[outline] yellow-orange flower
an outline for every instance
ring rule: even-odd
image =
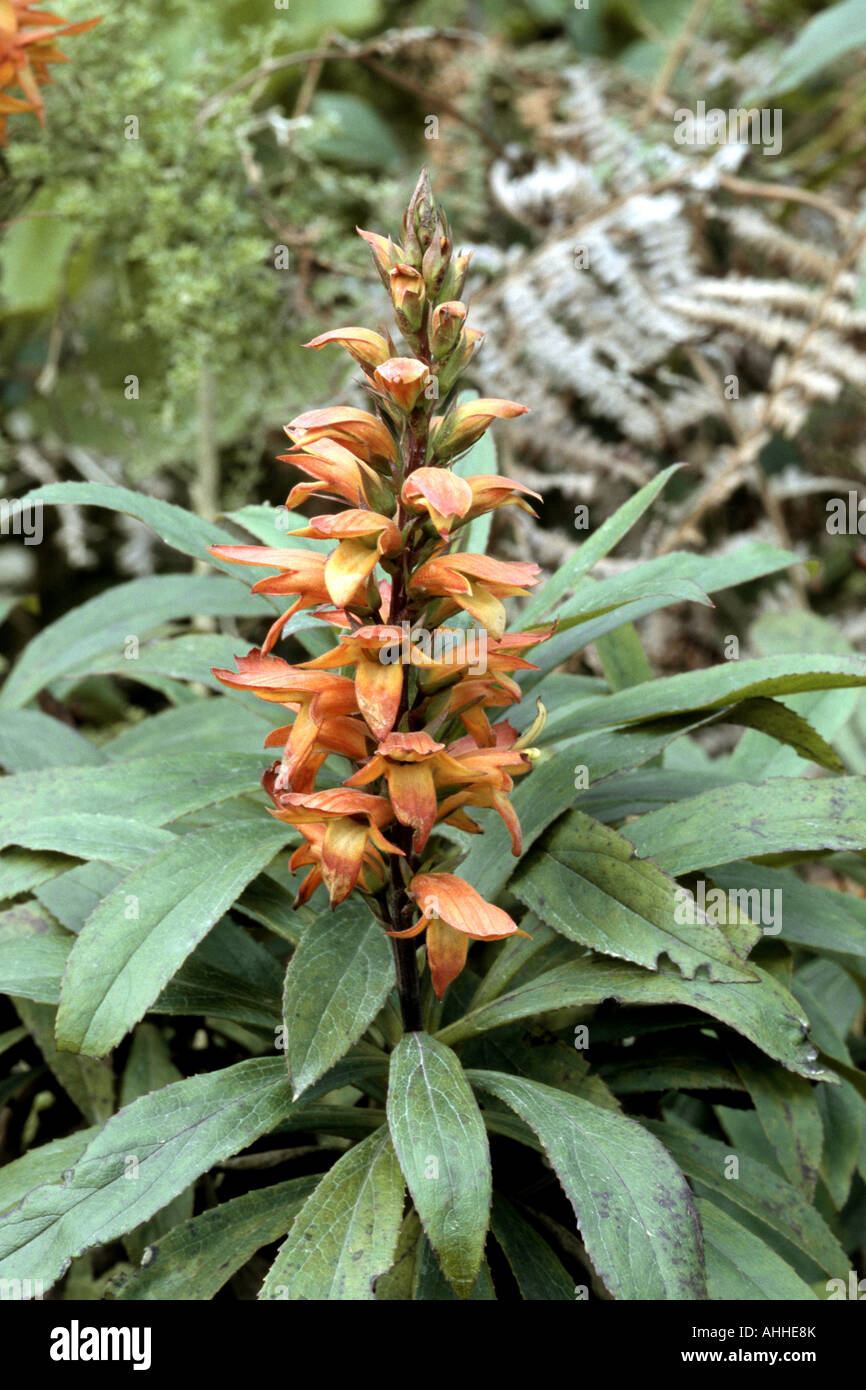
[[[398,551],[402,543],[401,533],[390,519],[367,509],[349,509],[342,512],[312,519],[308,526],[297,529],[289,534],[322,539],[337,539],[339,543],[324,565],[324,581],[329,597],[340,608],[353,600],[353,596],[360,591],[382,555]]]
[[[422,564],[411,577],[411,587],[431,595],[445,596],[449,601],[444,606],[440,616],[445,617],[460,607],[481,623],[494,638],[503,637],[507,615],[500,598],[528,594],[527,586],[537,583],[540,567],[532,562],[502,562],[483,555],[459,553],[440,553]]]
[[[385,424],[370,413],[353,407],[343,406],[307,411],[296,417],[285,426],[285,431],[293,442],[306,449],[324,439],[332,440],[343,445],[365,462],[381,466],[389,466],[396,461],[396,444]]]
[[[527,936],[504,910],[488,902],[466,881],[455,875],[444,873],[415,874],[408,887],[408,892],[421,910],[420,920],[405,931],[387,933],[392,936],[405,938],[415,936],[427,929],[427,951],[436,995],[441,998],[447,986],[461,971],[465,962],[470,938],[494,941],[516,934]]]
[[[310,793],[275,793],[276,808],[270,812],[278,819],[296,825],[325,823],[325,831],[321,847],[321,872],[333,907],[343,901],[356,885],[370,844],[387,853],[402,855],[403,851],[385,838],[380,829],[394,818],[393,808],[386,799],[346,788],[336,788]]]

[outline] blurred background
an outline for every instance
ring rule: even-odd
[[[302,408],[363,398],[341,352],[305,353],[300,344],[330,326],[383,323],[386,301],[355,225],[394,234],[420,165],[428,164],[460,248],[475,252],[468,288],[472,322],[489,333],[470,375],[477,391],[526,401],[533,414],[497,434],[498,468],[543,493],[538,523],[511,508],[497,522],[494,549],[554,567],[640,485],[675,460],[689,463],[602,573],[675,548],[718,550],[761,538],[820,562],[757,594],[750,618],[795,606],[832,618],[844,650],[865,640],[866,540],[856,526],[828,532],[828,501],[863,486],[866,370],[863,191],[866,183],[866,9],[861,0],[583,0],[285,0],[157,0],[111,7],[95,29],[60,43],[69,59],[46,90],[47,131],[30,114],[11,115],[0,199],[0,495],[7,499],[54,479],[116,482],[215,516],[249,502],[282,503],[290,486],[281,426]],[[177,567],[178,560],[133,519],[68,507],[45,511],[46,544],[27,546],[4,534],[0,550],[4,648],[11,657],[45,622],[121,578]],[[662,669],[704,664],[720,655],[720,632],[744,630],[741,589],[713,610],[672,608],[645,621],[651,658]],[[735,119],[714,134],[707,108],[765,111],[764,137],[743,140]],[[98,0],[57,0],[66,21],[99,13]],[[696,114],[691,140],[682,113]]]

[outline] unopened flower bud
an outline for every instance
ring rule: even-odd
[[[438,305],[433,310],[430,333],[430,343],[434,358],[441,360],[447,357],[457,344],[467,313],[466,306],[459,301],[449,301]]]
[[[378,386],[406,412],[410,412],[423,392],[430,376],[428,368],[416,358],[391,358],[375,369],[374,378]]]
[[[434,456],[440,463],[465,451],[483,435],[496,418],[513,418],[528,412],[528,407],[512,401],[496,399],[479,399],[457,406],[444,417],[434,421],[433,442]]]
[[[416,269],[420,269],[426,251],[438,236],[440,217],[433,196],[428,173],[425,167],[421,172],[414,191],[403,217],[403,239],[406,260]]]
[[[423,320],[426,295],[424,282],[420,272],[408,264],[400,263],[391,269],[389,276],[389,289],[401,330],[415,333],[421,326]]]
[[[470,252],[452,256],[439,289],[438,297],[440,301],[457,300],[461,297],[472,253]]]
[[[402,249],[396,246],[390,238],[356,227],[357,234],[365,240],[370,247],[373,254],[374,264],[386,289],[390,289],[389,274],[392,268],[400,263],[404,258]]]
[[[432,300],[437,296],[449,267],[453,246],[450,232],[443,220],[442,229],[435,237],[424,253],[422,264],[422,271],[429,296]]]
[[[439,390],[442,397],[448,393],[471,359],[477,347],[486,334],[481,330],[463,327],[456,346],[452,351],[447,361],[438,374]]]

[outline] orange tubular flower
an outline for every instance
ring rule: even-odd
[[[277,808],[270,813],[278,819],[296,825],[326,823],[321,849],[321,874],[329,893],[332,906],[336,906],[348,896],[356,885],[370,844],[390,854],[403,855],[403,850],[382,836],[381,828],[393,819],[394,813],[390,803],[384,798],[342,788],[310,793],[277,793],[275,797]]]
[[[378,387],[404,410],[408,412],[412,410],[430,380],[430,371],[424,364],[413,358],[394,358],[389,359],[374,371],[374,379]]]
[[[381,660],[382,651],[401,645],[403,635],[401,629],[387,625],[362,626],[342,637],[338,648],[304,664],[306,670],[338,669],[351,665],[356,665],[354,688],[358,707],[372,732],[379,740],[391,732],[398,715],[403,692],[404,678],[402,665],[399,661]],[[412,646],[413,664],[432,665],[419,648]]]
[[[392,936],[407,938],[427,929],[427,948],[434,988],[438,997],[442,997],[447,986],[461,971],[465,962],[470,938],[494,941],[516,934],[527,936],[504,910],[486,902],[474,888],[458,876],[445,873],[415,874],[409,885],[408,892],[422,912],[419,921],[405,931],[387,933]]]
[[[325,494],[347,501],[351,507],[384,505],[392,498],[376,471],[345,447],[332,440],[322,439],[308,450],[299,449],[279,457],[280,461],[288,462],[309,476],[314,481],[298,483],[293,487],[286,502],[286,506],[290,511],[305,502],[313,495]]]
[[[0,90],[0,146],[7,143],[5,115],[20,111],[30,111],[35,114],[41,126],[45,126],[44,105],[39,88],[51,83],[48,65],[67,62],[67,58],[56,45],[56,39],[86,32],[101,21],[101,16],[74,23],[68,23],[53,15],[36,9],[31,0],[0,0],[0,89],[16,85],[25,93],[24,100]]]
[[[364,462],[389,467],[397,461],[396,445],[392,436],[383,422],[365,411],[349,407],[336,407],[308,411],[296,417],[285,427],[285,431],[293,442],[307,450],[320,440],[331,440],[343,445]]]
[[[468,553],[438,554],[418,568],[412,576],[411,587],[433,595],[445,596],[450,600],[441,613],[442,618],[461,607],[480,622],[493,637],[502,638],[507,618],[501,597],[529,594],[526,585],[536,584],[540,571],[539,566],[531,562],[501,562],[485,556]]]
[[[324,567],[324,582],[330,599],[339,607],[349,603],[375,567],[381,555],[393,553],[400,549],[403,539],[391,519],[365,509],[352,509],[336,514],[314,518],[307,527],[295,530],[291,534],[301,536],[340,540]]]
[[[342,345],[363,368],[369,372],[384,363],[390,356],[389,344],[382,335],[360,327],[347,327],[329,331],[314,338],[303,346],[318,349],[334,342]]]
[[[285,550],[265,547],[216,545],[207,548],[215,557],[235,563],[278,568],[281,573],[258,580],[252,587],[252,592],[273,595],[297,595],[296,600],[271,626],[262,645],[262,653],[267,654],[279,638],[285,624],[296,612],[317,607],[332,600],[328,585],[326,557],[311,550]]]
[[[432,445],[437,459],[444,461],[464,452],[482,436],[496,418],[512,418],[528,413],[528,407],[512,401],[493,399],[478,399],[456,407],[453,412],[444,417],[437,417],[432,423],[431,435]]]
[[[522,696],[515,674],[534,669],[526,654],[553,630],[506,634],[505,599],[530,592],[540,567],[452,549],[455,532],[477,517],[507,506],[532,511],[530,489],[498,475],[457,476],[448,466],[497,420],[523,415],[525,405],[485,398],[449,407],[441,418],[433,416],[434,402],[450,396],[482,334],[467,325],[462,292],[470,257],[458,254],[424,173],[406,212],[400,242],[363,230],[406,347],[396,347],[392,336],[352,325],[319,334],[307,346],[340,345],[362,366],[370,411],[342,405],[305,411],[284,427],[293,447],[282,458],[301,474],[286,499],[289,511],[317,498],[332,499],[344,509],[306,519],[290,534],[332,543],[328,552],[228,544],[210,548],[216,559],[273,570],[253,585],[254,592],[291,597],[291,606],[272,625],[262,647],[237,660],[237,671],[214,670],[220,683],[282,707],[290,718],[264,741],[281,753],[261,778],[275,817],[296,828],[301,841],[289,860],[290,871],[305,870],[296,901],[305,903],[324,885],[333,906],[359,891],[392,940],[405,1029],[424,1027],[414,938],[425,932],[427,959],[438,998],[464,966],[470,940],[497,941],[521,931],[515,921],[459,876],[436,871],[437,832],[446,824],[481,834],[475,812],[495,813],[507,827],[514,855],[521,851],[521,827],[510,798],[515,778],[531,771],[533,750],[523,751],[545,714],[522,736],[504,719],[490,720]],[[336,630],[325,650],[294,665],[269,653],[289,618],[305,609]],[[440,626],[460,610],[475,621],[464,628]]]

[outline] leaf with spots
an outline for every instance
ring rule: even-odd
[[[353,1301],[374,1300],[373,1281],[388,1270],[394,1260],[402,1219],[405,1182],[387,1130],[382,1127],[342,1155],[317,1186],[300,1211],[263,1284],[259,1297],[264,1300]]]
[[[696,1210],[685,1178],[665,1148],[636,1120],[534,1081],[494,1072],[469,1071],[469,1082],[508,1105],[536,1132],[574,1210],[584,1245],[598,1274],[615,1298],[633,1300],[701,1300],[707,1297],[701,1236]]]

